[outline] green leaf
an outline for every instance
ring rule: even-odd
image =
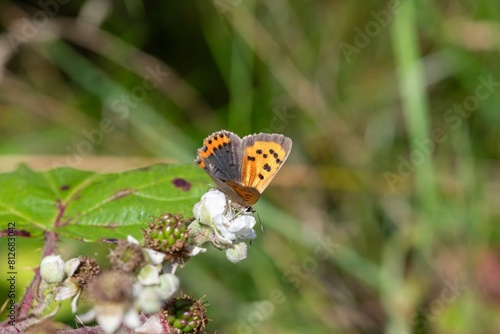
[[[169,165],[160,164],[121,173],[101,174],[64,167],[42,172],[35,172],[24,166],[20,166],[16,171],[0,175],[0,217],[2,221],[15,222],[17,231],[24,230],[32,236],[38,236],[47,231],[54,231],[67,237],[88,241],[95,241],[105,239],[122,239],[129,235],[140,237],[142,228],[146,227],[152,216],[164,213],[180,213],[186,217],[191,217],[193,206],[207,189],[209,181],[207,175],[194,165]]]

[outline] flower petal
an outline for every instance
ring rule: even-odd
[[[124,314],[124,309],[123,305],[119,304],[104,304],[100,305],[96,305],[94,308],[96,312],[96,318],[97,322],[106,333],[114,333],[120,326],[123,320]]]
[[[144,285],[154,285],[159,283],[159,275],[160,269],[155,266],[151,265],[145,265],[140,271],[138,275],[138,279],[141,284]]]
[[[161,319],[159,314],[157,313],[149,318],[143,325],[138,328],[134,329],[136,333],[151,334],[160,334],[164,333],[164,329],[162,325]]]
[[[55,299],[57,301],[61,301],[70,298],[74,296],[79,292],[80,288],[79,286],[70,279],[66,279],[64,283],[59,289],[56,294]]]
[[[141,321],[138,312],[133,308],[129,308],[127,312],[125,313],[124,317],[124,321],[125,325],[131,328],[136,328],[140,326],[141,325]]]
[[[142,287],[139,293],[135,302],[135,306],[143,312],[148,314],[152,314],[157,312],[162,308],[163,303],[154,286],[145,286],[147,287]]]
[[[160,275],[160,282],[159,286],[156,287],[156,290],[160,298],[164,301],[166,301],[172,297],[176,292],[179,288],[180,284],[180,281],[178,277],[172,274],[167,273],[165,274]]]
[[[236,244],[226,250],[226,256],[231,262],[235,263],[239,262],[243,260],[247,257],[247,245],[245,242],[241,242]]]

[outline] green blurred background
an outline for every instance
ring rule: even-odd
[[[266,231],[253,242],[248,259],[234,266],[215,248],[193,260],[180,272],[183,289],[209,301],[210,330],[219,333],[491,333],[500,332],[500,279],[499,224],[500,93],[500,2],[495,0],[427,1],[371,1],[229,0],[197,1],[26,0],[0,2],[0,169],[9,171],[16,161],[27,161],[34,168],[65,166],[105,170],[107,163],[94,157],[119,157],[120,168],[134,168],[136,159],[164,159],[178,163],[191,163],[205,136],[222,128],[244,135],[257,132],[279,132],[292,138],[294,145],[290,158],[255,207]],[[27,286],[41,246],[39,242],[20,240],[20,285]],[[88,251],[105,256],[107,251],[64,240],[65,255]],[[81,144],[93,138],[92,145]]]

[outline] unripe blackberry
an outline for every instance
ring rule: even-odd
[[[145,258],[142,249],[139,245],[131,243],[125,240],[120,240],[114,251],[111,251],[109,256],[113,269],[127,273],[134,273],[145,264]]]
[[[184,263],[189,257],[189,252],[188,248],[189,244],[189,236],[187,230],[187,226],[188,220],[184,220],[181,215],[173,215],[168,213],[163,215],[160,217],[155,217],[153,222],[149,223],[148,228],[143,231],[144,239],[144,247],[166,254],[165,262],[173,260],[180,263]]]
[[[77,259],[81,262],[78,267],[72,276],[76,279],[77,284],[81,287],[84,287],[92,281],[100,272],[100,268],[95,259],[93,258],[89,258],[85,256],[81,256]]]
[[[190,333],[199,333],[203,331],[208,321],[205,308],[206,302],[201,300],[194,300],[186,295],[184,295],[179,298],[174,298],[165,308],[162,313],[163,321],[168,322],[169,329],[169,333],[177,334]]]

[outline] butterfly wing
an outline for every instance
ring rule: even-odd
[[[198,149],[195,163],[205,170],[214,180],[218,179],[233,180],[237,182],[241,181],[241,139],[232,132],[221,130],[222,131],[215,132],[204,140],[203,148]]]
[[[260,197],[260,192],[256,189],[252,187],[248,187],[228,180],[229,181],[222,181],[225,183],[225,187],[229,187],[237,196],[234,198],[237,203],[244,207],[249,207],[256,203]]]
[[[198,149],[195,163],[205,170],[216,184],[218,188],[229,196],[232,200],[237,202],[241,205],[244,205],[244,201],[241,195],[236,191],[241,180],[241,161],[242,157],[241,139],[235,134],[226,130],[222,130],[212,134],[205,139],[202,148]]]
[[[291,139],[279,134],[267,134],[262,133],[246,136],[242,139],[243,159],[241,175],[241,184],[247,187],[256,189],[260,194],[264,191],[286,160],[290,152],[292,145]]]
[[[258,134],[246,136],[242,139],[232,132],[221,130],[205,138],[203,147],[198,150],[196,162],[213,180],[219,189],[225,193],[234,201],[243,206],[250,206],[256,203],[260,195],[272,180],[287,158],[292,146],[292,141],[283,135],[275,134]]]

